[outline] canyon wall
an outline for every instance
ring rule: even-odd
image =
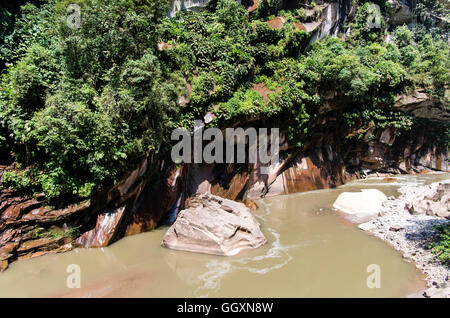
[[[439,144],[423,130],[406,131],[393,127],[370,127],[359,141],[348,142],[346,138],[355,132],[343,131],[333,119],[340,101],[324,98],[324,103],[319,111],[321,127],[315,127],[308,142],[300,148],[281,139],[279,161],[273,166],[269,174],[260,174],[261,164],[184,164],[176,165],[168,158],[158,159],[153,156],[145,158],[114,186],[94,195],[88,200],[81,202],[62,202],[56,207],[47,206],[43,194],[34,197],[18,196],[9,189],[0,191],[0,270],[5,270],[10,262],[51,253],[67,251],[75,247],[105,247],[123,237],[151,230],[164,223],[172,223],[187,201],[195,195],[209,192],[225,198],[244,202],[251,210],[256,208],[254,200],[263,197],[336,187],[350,180],[374,173],[423,173],[429,171],[449,171],[449,154],[447,148]],[[342,31],[341,27],[355,12],[355,1],[340,0],[319,5],[322,10],[318,21],[303,23],[304,30],[311,33],[311,42],[329,35],[334,35]],[[424,91],[418,90],[412,94],[398,96],[394,108],[428,120],[445,121],[450,120],[450,112],[448,106],[429,96]],[[204,5],[206,1],[184,1],[186,9]],[[282,1],[282,7],[290,7],[296,1]],[[0,175],[10,168],[0,166]],[[392,21],[400,13],[392,11]],[[246,122],[240,124],[250,126],[256,123]],[[324,95],[334,96],[334,92],[328,92]]]
[[[125,236],[152,230],[161,224],[173,222],[178,212],[183,209],[186,201],[196,195],[209,192],[225,198],[244,202],[250,209],[255,209],[256,205],[253,200],[264,197],[337,187],[348,181],[372,173],[384,172],[399,173],[423,173],[429,171],[449,171],[447,149],[435,145],[423,135],[403,136],[394,128],[374,129],[371,133],[374,137],[369,141],[362,141],[346,149],[335,134],[319,133],[302,149],[291,147],[283,141],[279,162],[275,164],[269,174],[260,174],[261,164],[183,164],[176,166],[168,160],[164,162],[146,158],[120,182],[110,189],[93,197],[89,200],[72,204],[59,208],[46,206],[43,197],[18,197],[8,190],[3,190],[0,195],[0,264],[3,271],[11,261],[40,256],[45,254],[67,251],[75,247],[104,247]]]

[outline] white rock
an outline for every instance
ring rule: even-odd
[[[351,222],[358,223],[366,222],[378,216],[381,211],[383,203],[387,200],[387,196],[381,191],[374,189],[365,189],[360,192],[347,192],[341,193],[333,205],[333,208],[344,214]]]
[[[363,223],[358,225],[358,228],[364,231],[369,231],[369,232],[376,228],[376,227],[370,220],[369,222]]]

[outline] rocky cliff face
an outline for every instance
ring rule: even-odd
[[[49,253],[68,251],[76,247],[104,247],[125,236],[152,230],[158,225],[164,215],[172,209],[176,209],[179,202],[181,168],[177,168],[172,165],[165,166],[160,161],[154,161],[150,158],[145,158],[138,166],[113,187],[102,193],[97,194],[89,200],[73,204],[60,209],[45,205],[43,198],[18,197],[8,190],[0,192],[0,252],[1,270],[6,269],[11,261],[39,256]]]
[[[72,248],[71,244],[76,234],[68,229],[76,228],[77,221],[83,218],[89,209],[90,205],[90,201],[86,201],[71,205],[61,209],[53,208],[45,206],[41,198],[18,197],[8,190],[5,190],[0,193],[0,271],[6,269],[11,261],[35,257],[50,253],[66,251]]]
[[[410,134],[401,134],[397,128],[387,128],[381,129],[373,127],[366,134],[366,140],[353,145],[348,149],[345,155],[349,170],[353,167],[358,169],[363,173],[379,172],[394,173],[419,173],[428,170],[449,171],[448,160],[447,148],[435,145],[433,140],[425,136],[424,132],[417,132],[417,135],[413,136],[414,132]]]
[[[250,209],[255,209],[257,205],[251,200],[263,197],[336,187],[352,179],[373,172],[416,173],[432,170],[449,171],[447,150],[434,145],[422,135],[400,136],[395,128],[374,129],[370,133],[375,138],[355,144],[346,149],[340,141],[340,137],[333,134],[318,133],[304,148],[290,147],[285,142],[280,146],[282,150],[279,161],[268,175],[260,175],[260,164],[185,164],[177,166],[146,158],[120,182],[110,189],[86,201],[70,205],[61,209],[45,206],[43,198],[16,197],[10,190],[2,191],[0,195],[0,269],[5,270],[11,261],[70,250],[75,247],[104,247],[125,236],[152,230],[165,220],[172,223],[180,210],[184,209],[186,201],[195,196],[208,193],[228,199],[244,202]]]
[[[449,171],[449,150],[439,145],[422,131],[405,132],[393,127],[370,127],[361,141],[346,144],[345,138],[349,133],[331,127],[332,114],[337,108],[337,101],[333,100],[334,92],[326,92],[332,98],[326,98],[318,113],[325,120],[321,129],[317,129],[308,143],[301,148],[283,142],[280,146],[281,152],[279,161],[268,175],[260,175],[260,164],[185,164],[176,166],[168,160],[162,161],[151,157],[145,158],[115,186],[94,196],[88,201],[65,204],[60,208],[46,206],[44,198],[19,197],[7,189],[0,192],[0,270],[6,269],[9,263],[15,260],[70,250],[75,247],[104,247],[125,236],[152,230],[163,222],[172,223],[191,197],[209,192],[226,199],[242,201],[251,209],[257,207],[252,200],[263,197],[336,187],[350,180],[372,172],[418,173],[430,170]],[[306,30],[313,33],[312,41],[342,31],[342,26],[355,12],[355,2],[348,0],[320,4],[322,12],[318,21],[303,24]],[[399,96],[393,108],[424,118],[447,122],[450,118],[449,107],[419,90],[412,94]],[[403,10],[392,12],[391,21],[398,21],[394,17]],[[282,1],[283,6],[292,5],[293,1]]]

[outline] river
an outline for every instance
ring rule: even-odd
[[[357,180],[334,189],[317,191],[267,198],[258,201],[259,208],[255,213],[263,225],[262,229],[268,240],[268,244],[257,250],[245,251],[234,257],[221,257],[170,250],[159,246],[167,228],[160,228],[154,231],[125,238],[106,248],[92,249],[76,249],[67,253],[48,255],[32,259],[14,262],[6,272],[0,274],[0,297],[400,297],[417,292],[425,288],[424,277],[414,266],[403,259],[400,253],[377,238],[368,235],[332,211],[331,205],[340,193],[346,191],[356,191],[366,188],[378,188],[387,195],[398,195],[396,189],[402,185],[422,185],[450,178],[450,174],[438,174],[398,176],[393,183],[380,179]],[[81,288],[68,288],[66,282],[70,274],[66,270],[70,264],[80,265]],[[371,264],[379,265],[381,288],[368,288],[366,279],[372,274],[366,271]]]

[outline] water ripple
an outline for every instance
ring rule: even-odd
[[[206,264],[206,272],[198,276],[198,279],[204,283],[194,291],[195,297],[208,297],[211,292],[219,289],[222,278],[232,271],[235,270],[246,270],[252,273],[263,275],[271,271],[279,269],[288,264],[293,258],[289,253],[290,249],[302,247],[309,245],[311,243],[288,245],[283,245],[280,240],[281,235],[274,228],[267,228],[267,230],[273,238],[273,241],[270,248],[265,254],[251,257],[246,257],[238,259],[222,260],[214,259]],[[270,204],[261,201],[260,204],[264,206],[265,210],[265,214],[256,216],[264,222],[270,213]],[[253,263],[257,262],[261,266],[261,260],[271,259],[276,260],[275,264],[269,267],[259,268]]]

